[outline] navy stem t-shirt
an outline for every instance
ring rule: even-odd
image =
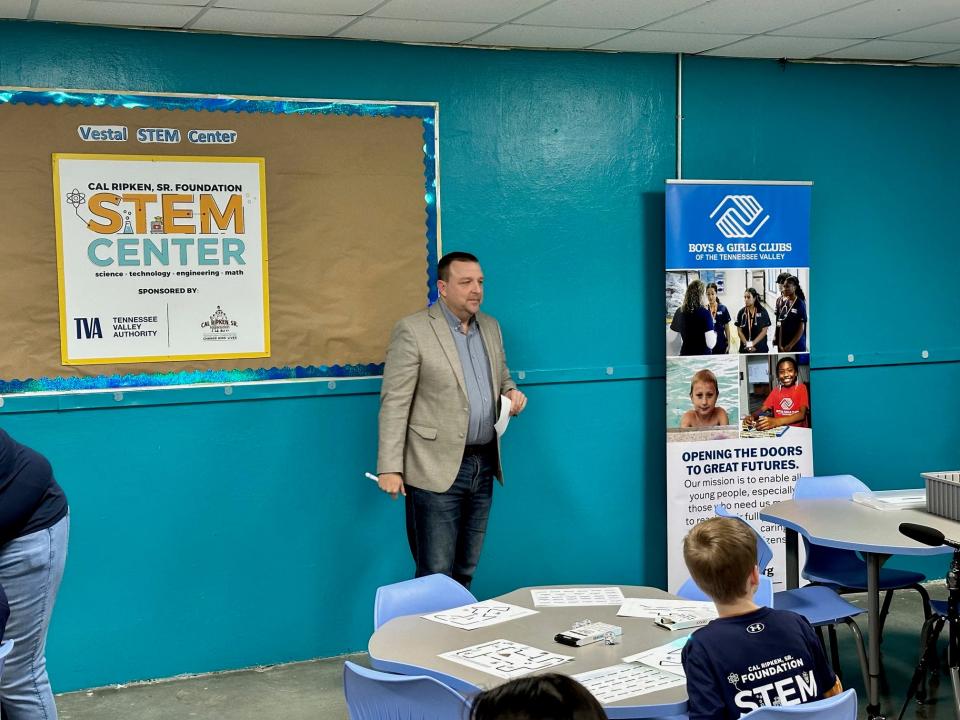
[[[687,678],[689,720],[718,719],[734,720],[758,707],[794,705],[821,699],[835,685],[836,677],[828,664],[813,629],[806,619],[795,613],[764,607],[746,614],[715,619],[692,635],[682,651],[682,662]]]
[[[0,550],[11,540],[52,526],[66,515],[68,508],[66,496],[54,478],[50,464],[41,454],[17,442],[0,428]]]

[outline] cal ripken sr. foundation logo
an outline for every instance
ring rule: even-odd
[[[770,218],[769,213],[765,214],[763,208],[753,195],[726,195],[709,216],[711,220],[720,212],[720,217],[715,221],[715,225],[726,239],[753,238]]]
[[[210,340],[219,341],[226,340],[237,340],[237,334],[235,329],[238,325],[236,321],[231,321],[218,304],[216,311],[209,317],[209,321],[203,322],[200,327],[204,329],[203,340]]]

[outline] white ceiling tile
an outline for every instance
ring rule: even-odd
[[[553,2],[521,18],[518,22],[524,24],[589,28],[606,28],[635,29],[699,5],[703,4],[705,0],[555,0]]]
[[[691,32],[760,33],[811,18],[852,5],[862,0],[715,0],[711,2],[652,25],[648,29]]]
[[[694,33],[677,33],[657,31],[637,30],[593,46],[591,49],[636,52],[682,53],[693,54],[743,39],[745,35]]]
[[[378,5],[383,0],[217,0],[214,6],[222,8],[276,12],[284,12],[308,14],[335,15],[362,15]]]
[[[60,21],[125,26],[169,27],[180,28],[198,14],[200,8],[193,6],[154,5],[144,4],[127,4],[97,0],[40,0],[35,13],[35,20]]]
[[[370,16],[401,19],[417,19],[456,22],[481,22],[497,24],[507,22],[542,4],[546,0],[444,0],[440,3],[436,0],[392,0],[374,12]]]
[[[960,49],[956,44],[923,43],[915,42],[878,40],[871,40],[843,49],[832,52],[824,53],[822,57],[844,59],[905,61]]]
[[[936,24],[926,27],[889,36],[883,39],[927,42],[960,43],[960,19]]]
[[[210,8],[190,29],[220,32],[299,36],[328,36],[354,19],[348,16],[322,15],[312,15],[292,13],[273,13],[216,8]]]
[[[847,47],[856,41],[846,38],[842,39],[830,38],[810,38],[764,35],[757,35],[730,45],[705,52],[704,54],[729,57],[775,58],[804,59],[819,57],[825,53]]]
[[[778,30],[774,33],[794,36],[841,37],[872,39],[907,31],[960,17],[960,4],[955,0],[870,0],[861,4]]]
[[[501,26],[470,41],[470,45],[485,45],[509,47],[556,48],[576,49],[588,47],[604,41],[622,32],[614,29],[598,29],[520,25],[511,24]]]
[[[0,18],[17,19],[26,19],[30,6],[30,0],[0,0]]]
[[[489,23],[464,23],[378,18],[365,16],[339,33],[336,37],[342,37],[400,42],[418,42],[457,43],[484,32],[496,25]]]
[[[947,64],[960,65],[960,49],[949,53],[930,56],[916,59],[914,62],[921,63],[932,63]]]

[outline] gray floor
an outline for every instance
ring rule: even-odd
[[[264,720],[347,720],[348,716],[343,698],[341,682],[343,659],[367,664],[365,654],[293,664],[64,694],[57,697],[61,720]],[[917,659],[918,632],[922,614],[917,593],[902,590],[896,594],[884,633],[883,656],[884,668],[882,709],[889,718],[896,718]],[[955,718],[949,700],[950,682],[942,672],[937,683],[931,684],[931,702],[923,706],[912,703],[905,717],[931,720]],[[851,633],[840,626],[841,668],[844,686],[856,688],[861,704],[860,718],[864,717],[865,696]],[[929,586],[933,598],[945,598],[946,590],[942,583]],[[858,606],[865,604],[862,596],[849,596]],[[867,624],[861,615],[861,629]]]

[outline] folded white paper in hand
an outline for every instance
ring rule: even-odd
[[[501,437],[505,433],[510,420],[510,411],[512,407],[512,402],[509,397],[501,394],[501,408],[499,416],[494,426],[498,437]]]

